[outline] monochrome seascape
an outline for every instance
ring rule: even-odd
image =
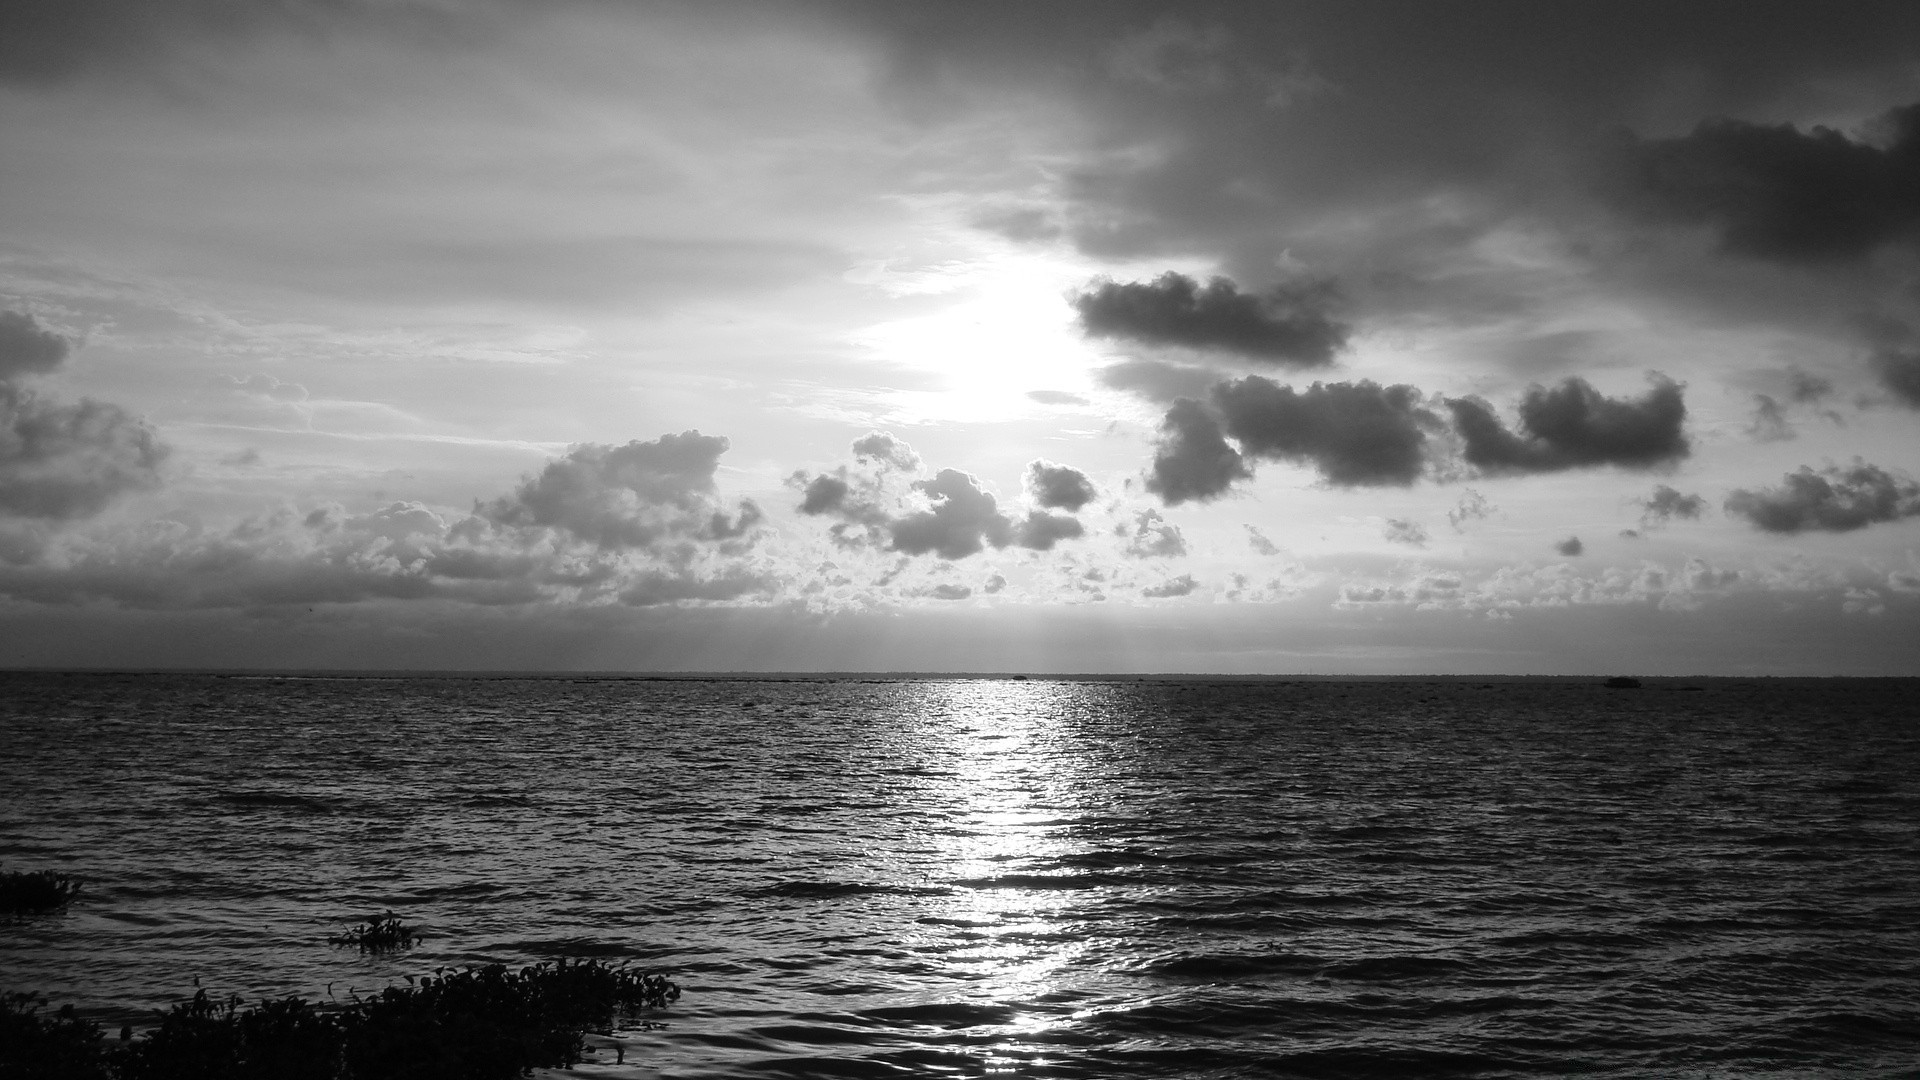
[[[1104,679],[791,676],[670,678],[14,673],[0,675],[0,855],[6,870],[54,870],[84,879],[82,897],[61,914],[9,919],[0,931],[0,991],[36,990],[109,1026],[141,1025],[193,992],[347,1000],[440,968],[590,957],[668,974],[684,996],[616,1035],[623,1060],[578,1066],[573,1075],[707,1077],[948,1075],[1129,1076],[1912,1075],[1920,1066],[1920,680],[1660,679],[1613,689],[1598,679]],[[356,921],[390,911],[423,937],[413,948],[377,955],[327,945]]]

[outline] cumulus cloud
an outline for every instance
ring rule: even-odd
[[[1237,440],[1244,457],[1314,464],[1326,481],[1337,486],[1410,485],[1424,470],[1428,428],[1438,425],[1438,418],[1422,407],[1423,395],[1411,385],[1382,386],[1368,380],[1349,383],[1317,383],[1302,392],[1256,375],[1218,385],[1213,393],[1227,432]]]
[[[987,545],[1003,548],[1015,538],[1013,524],[999,511],[996,498],[981,488],[973,476],[955,469],[942,469],[933,479],[914,482],[913,489],[925,495],[930,504],[928,509],[905,515],[890,523],[892,549],[911,555],[933,553],[944,559],[960,559],[979,552]]]
[[[1127,541],[1123,549],[1127,555],[1139,558],[1168,558],[1184,556],[1188,550],[1184,536],[1177,527],[1167,522],[1156,510],[1146,509],[1137,513],[1131,526],[1123,522],[1116,531]]]
[[[120,495],[158,487],[168,449],[147,424],[115,405],[88,399],[71,404],[45,397],[21,384],[21,380],[51,372],[63,362],[71,349],[66,339],[41,327],[30,315],[0,310],[0,517],[24,518],[42,522],[64,522],[95,516]],[[27,546],[17,535],[10,547],[38,549],[38,542]]]
[[[1624,145],[1623,196],[1630,205],[1654,218],[1712,228],[1726,252],[1760,259],[1804,263],[1856,258],[1890,241],[1912,239],[1920,222],[1920,105],[1911,105],[1890,111],[1879,123],[1886,137],[1876,142],[1860,141],[1825,126],[1803,131],[1791,125],[1760,125],[1732,119],[1707,120],[1685,137],[1630,141]]]
[[[1576,536],[1571,536],[1554,544],[1554,548],[1560,555],[1568,557],[1577,557],[1584,553],[1584,543]]]
[[[1463,458],[1471,465],[1490,474],[1554,471],[1604,465],[1643,469],[1668,465],[1690,454],[1691,444],[1682,429],[1686,413],[1680,384],[1655,374],[1651,391],[1638,400],[1609,399],[1579,377],[1570,377],[1557,388],[1530,387],[1519,404],[1520,434],[1511,433],[1485,401],[1475,396],[1447,401],[1464,444]]]
[[[1140,595],[1149,598],[1169,598],[1187,596],[1197,588],[1198,584],[1190,574],[1184,574],[1160,584],[1143,588]]]
[[[1424,525],[1414,521],[1402,519],[1387,519],[1382,535],[1389,542],[1424,548],[1430,542],[1430,537]]]
[[[1037,459],[1029,464],[1026,475],[1026,486],[1035,504],[1043,508],[1077,511],[1095,498],[1097,493],[1090,479],[1082,472],[1069,466],[1056,464],[1042,459]]]
[[[1256,553],[1265,556],[1276,556],[1281,553],[1280,548],[1254,526],[1249,524],[1244,526],[1248,534],[1249,544]]]
[[[840,512],[846,505],[851,489],[846,477],[823,474],[803,481],[803,499],[799,509],[802,514],[816,515]]]
[[[1043,507],[1079,508],[1094,497],[1091,482],[1077,470],[1042,460],[1031,462],[1025,479],[1036,506],[1018,521],[1002,511],[996,498],[971,475],[957,469],[943,469],[933,477],[913,480],[902,488],[900,474],[919,469],[921,459],[906,443],[887,433],[875,432],[856,441],[851,448],[860,467],[816,475],[796,471],[786,483],[802,492],[800,513],[843,518],[828,533],[843,548],[881,547],[907,555],[933,554],[944,559],[961,559],[986,549],[1014,545],[1033,550],[1050,550],[1060,541],[1084,536],[1084,525],[1073,516],[1047,512]]]
[[[1018,546],[1034,550],[1051,550],[1059,540],[1076,539],[1084,535],[1084,527],[1076,518],[1066,515],[1050,514],[1040,510],[1034,510],[1014,527],[1013,540]]]
[[[161,467],[169,452],[152,428],[116,405],[87,399],[71,404],[45,399],[28,389],[0,381],[0,514],[50,521],[69,521],[93,516],[123,494],[156,488],[161,482]]]
[[[1829,467],[1817,472],[1806,466],[1785,476],[1781,485],[1770,489],[1732,491],[1725,503],[1726,512],[1745,518],[1763,531],[1787,534],[1809,531],[1848,532],[1872,525],[1920,515],[1920,484],[1857,459],[1850,468]]]
[[[855,441],[852,445],[852,451],[857,460],[872,462],[904,472],[918,472],[923,466],[921,460],[909,445],[889,433],[876,431]]]
[[[744,535],[762,518],[753,502],[743,500],[732,517],[717,502],[714,478],[720,456],[730,445],[726,438],[689,431],[648,442],[633,440],[624,445],[584,444],[572,448],[565,457],[549,463],[538,476],[526,478],[512,494],[475,508],[477,515],[499,525],[518,528],[539,527],[557,530],[604,549],[648,548],[676,539],[726,540]]]
[[[0,382],[11,382],[24,376],[48,373],[57,368],[69,353],[70,345],[64,337],[43,328],[29,315],[11,311],[0,311]]]
[[[1668,523],[1677,518],[1690,520],[1699,519],[1708,504],[1703,496],[1683,494],[1676,489],[1666,485],[1657,485],[1651,494],[1638,502],[1642,508],[1641,523],[1644,528]]]
[[[1162,434],[1144,486],[1158,496],[1169,506],[1188,501],[1208,501],[1225,493],[1235,481],[1252,476],[1240,453],[1225,441],[1220,422],[1198,401],[1180,398],[1168,411],[1162,421]]]
[[[1351,330],[1329,314],[1336,294],[1325,284],[1278,285],[1264,293],[1243,292],[1229,279],[1215,276],[1205,286],[1180,273],[1168,272],[1148,283],[1098,280],[1072,300],[1084,331],[1088,336],[1123,339],[1152,346],[1171,346],[1226,353],[1275,365],[1300,368],[1325,366],[1345,344]]]

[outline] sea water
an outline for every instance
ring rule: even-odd
[[[86,879],[84,898],[64,914],[0,923],[0,990],[39,990],[117,1028],[193,993],[346,999],[439,967],[587,956],[668,972],[685,991],[677,1004],[620,1033],[625,1062],[581,1065],[575,1075],[705,1077],[956,1075],[1137,1076],[1920,1075],[1920,682],[1847,680],[1652,680],[1633,690],[1589,680],[1267,681],[904,679],[359,678],[0,674],[0,859],[9,870],[57,869]],[[327,937],[388,910],[427,936],[412,952],[376,957],[328,946]]]

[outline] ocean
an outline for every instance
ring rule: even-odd
[[[37,990],[117,1029],[193,993],[344,998],[443,967],[576,956],[628,962],[671,975],[684,996],[618,1036],[624,1053],[556,1075],[645,1077],[1920,1076],[1920,680],[1650,680],[1633,690],[1589,680],[1279,680],[388,678],[0,673],[0,864],[81,875],[87,891],[65,914],[0,922],[0,990]],[[426,935],[411,952],[378,956],[328,946],[327,937],[389,910]]]

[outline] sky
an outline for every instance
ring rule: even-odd
[[[0,666],[800,671],[1920,675],[1920,8],[1910,3],[1000,2],[617,3],[612,0],[16,0],[0,9]]]

